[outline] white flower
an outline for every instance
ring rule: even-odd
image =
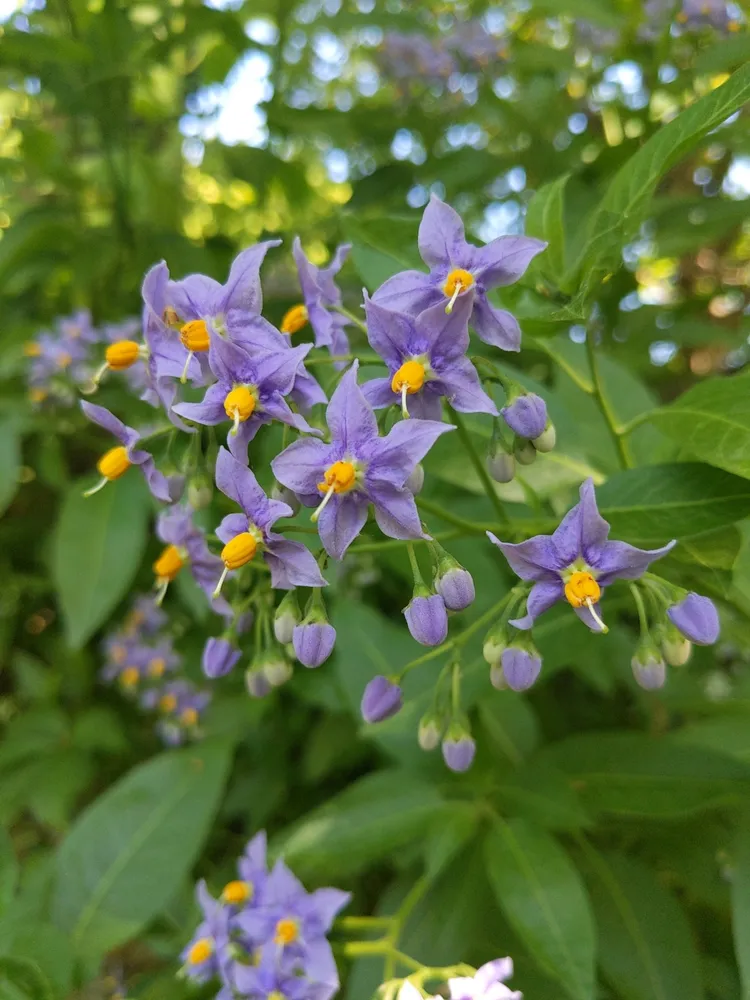
[[[424,998],[420,990],[412,983],[407,980],[405,980],[402,985],[397,996],[397,1000],[439,1000],[439,998],[432,997]]]
[[[510,990],[502,981],[509,978],[513,975],[513,963],[510,957],[489,962],[479,968],[473,977],[458,977],[449,979],[450,1000],[522,1000],[522,993]],[[412,1000],[409,996],[405,1000]],[[403,1000],[399,995],[398,1000]]]

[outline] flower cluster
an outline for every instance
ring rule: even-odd
[[[183,661],[174,648],[171,635],[166,630],[168,617],[147,594],[136,599],[122,627],[105,638],[103,645],[105,661],[100,676],[106,683],[116,683],[125,695],[135,700],[146,710],[158,713],[157,732],[165,745],[174,746],[200,737],[200,719],[211,698],[210,692],[196,688],[189,680],[178,676]]]
[[[218,898],[212,897],[203,881],[197,885],[197,898],[203,918],[182,955],[184,976],[199,983],[217,980],[222,984],[218,997],[232,997],[247,1000],[329,1000],[338,992],[339,978],[327,935],[337,914],[349,901],[349,894],[333,888],[323,888],[309,894],[281,859],[268,871],[265,833],[260,833],[250,841],[238,864],[236,878],[225,885]]]
[[[708,28],[718,31],[735,33],[742,29],[741,12],[735,3],[727,3],[723,0],[682,0],[676,13],[674,3],[663,0],[647,0],[644,9],[646,20],[642,29],[644,37],[653,38],[671,26],[676,30],[696,31]]]

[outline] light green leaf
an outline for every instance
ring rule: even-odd
[[[638,544],[665,542],[672,538],[690,537],[740,520],[750,514],[750,483],[739,477],[700,463],[674,463],[627,470],[615,475],[596,491],[600,512],[611,523],[613,536]]]
[[[53,1000],[54,995],[48,980],[36,963],[28,959],[8,956],[0,956],[0,993],[4,993],[3,984],[8,983],[17,990],[25,1000]]]
[[[400,271],[411,268],[426,269],[417,252],[417,223],[415,218],[391,216],[365,220],[356,219],[348,214],[343,221],[343,229],[347,238],[352,244],[352,260],[360,277],[371,294],[388,278]]]
[[[21,462],[20,445],[20,440],[17,422],[13,418],[0,419],[0,517],[4,513],[14,497],[19,485],[19,479],[18,475]]]
[[[58,851],[51,917],[59,927],[71,933],[75,948],[84,955],[98,956],[130,939],[166,906],[190,869],[205,840],[220,799],[231,755],[227,744],[207,742],[199,746],[162,754],[129,772],[82,813]]]
[[[4,828],[0,828],[0,918],[4,914],[11,904],[15,893],[18,880],[19,868],[13,843],[9,834]]]
[[[564,216],[564,194],[569,175],[565,174],[537,190],[528,204],[525,224],[526,234],[548,241],[548,248],[537,258],[541,273],[549,274],[555,279],[559,279],[565,270],[566,254]]]
[[[653,871],[640,862],[614,853],[600,854],[588,846],[585,853],[587,883],[597,924],[598,956],[599,965],[615,991],[626,1000],[703,1000],[700,964],[687,919],[679,903],[655,878]]]
[[[746,811],[737,827],[737,831],[733,847],[733,875],[731,885],[733,930],[735,954],[740,971],[743,1000],[750,1000],[750,815]]]
[[[594,988],[595,936],[593,921],[586,893],[579,875],[565,853],[550,835],[525,820],[516,819],[506,822],[499,819],[492,826],[485,843],[487,872],[499,907],[544,970],[559,980],[562,990],[573,1000],[592,1000]]]
[[[128,590],[140,563],[147,539],[149,514],[151,509],[150,493],[137,469],[130,469],[123,478],[109,484],[98,493],[88,498],[81,496],[81,483],[74,484],[63,504],[53,543],[52,572],[63,613],[68,640],[71,646],[79,648],[103,622]]]
[[[714,378],[698,384],[679,397],[674,403],[656,410],[650,416],[650,421],[666,434],[687,447],[689,451],[705,462],[750,479],[750,374],[724,378]]]

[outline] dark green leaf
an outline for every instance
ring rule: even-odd
[[[16,988],[26,1000],[53,1000],[54,995],[49,982],[37,964],[29,959],[0,955],[0,990],[5,982]]]
[[[732,912],[735,955],[739,966],[744,1000],[750,996],[750,817],[746,811],[738,825],[733,847],[732,868]]]
[[[2,419],[0,423],[0,516],[3,514],[13,499],[17,490],[19,482],[18,474],[21,460],[20,449],[20,441],[17,422],[12,419]]]

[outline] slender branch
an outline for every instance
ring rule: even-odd
[[[343,306],[333,306],[332,308],[348,319],[356,325],[367,335],[367,328],[365,323],[358,317]]]
[[[509,524],[509,519],[503,505],[498,496],[493,482],[480,455],[477,451],[463,419],[449,404],[447,408],[451,419],[456,425],[460,439],[489,499],[502,523],[506,525]]]
[[[374,353],[367,353],[363,354],[332,355],[313,358],[305,361],[306,367],[317,365],[322,365],[336,363],[340,362],[344,363],[358,360],[366,364],[373,363],[382,363],[380,356]]]
[[[406,544],[406,540],[392,539],[375,542],[367,542],[354,545],[347,551],[353,553],[362,553],[377,552],[397,548]],[[466,531],[452,530],[450,531],[436,533],[432,536],[432,540],[441,542],[465,536]],[[414,539],[413,544],[429,544],[431,540],[425,539]]]
[[[654,410],[650,410],[638,415],[623,425],[620,426],[619,430],[620,436],[625,436],[629,434],[638,427],[648,422],[656,411]]]
[[[586,338],[586,347],[594,389],[593,395],[595,399],[609,430],[617,451],[621,466],[625,469],[632,468],[634,464],[629,447],[618,427],[615,416],[605,392],[600,372],[593,331],[589,328]]]
[[[497,530],[499,525],[493,524],[479,524],[471,522],[455,514],[432,501],[422,497],[418,496],[416,500],[418,507],[461,529],[465,532],[473,534],[484,534],[486,530]]]
[[[644,636],[648,634],[648,621],[642,596],[636,584],[631,582],[629,588],[634,599],[636,606],[640,625],[641,635]]]

